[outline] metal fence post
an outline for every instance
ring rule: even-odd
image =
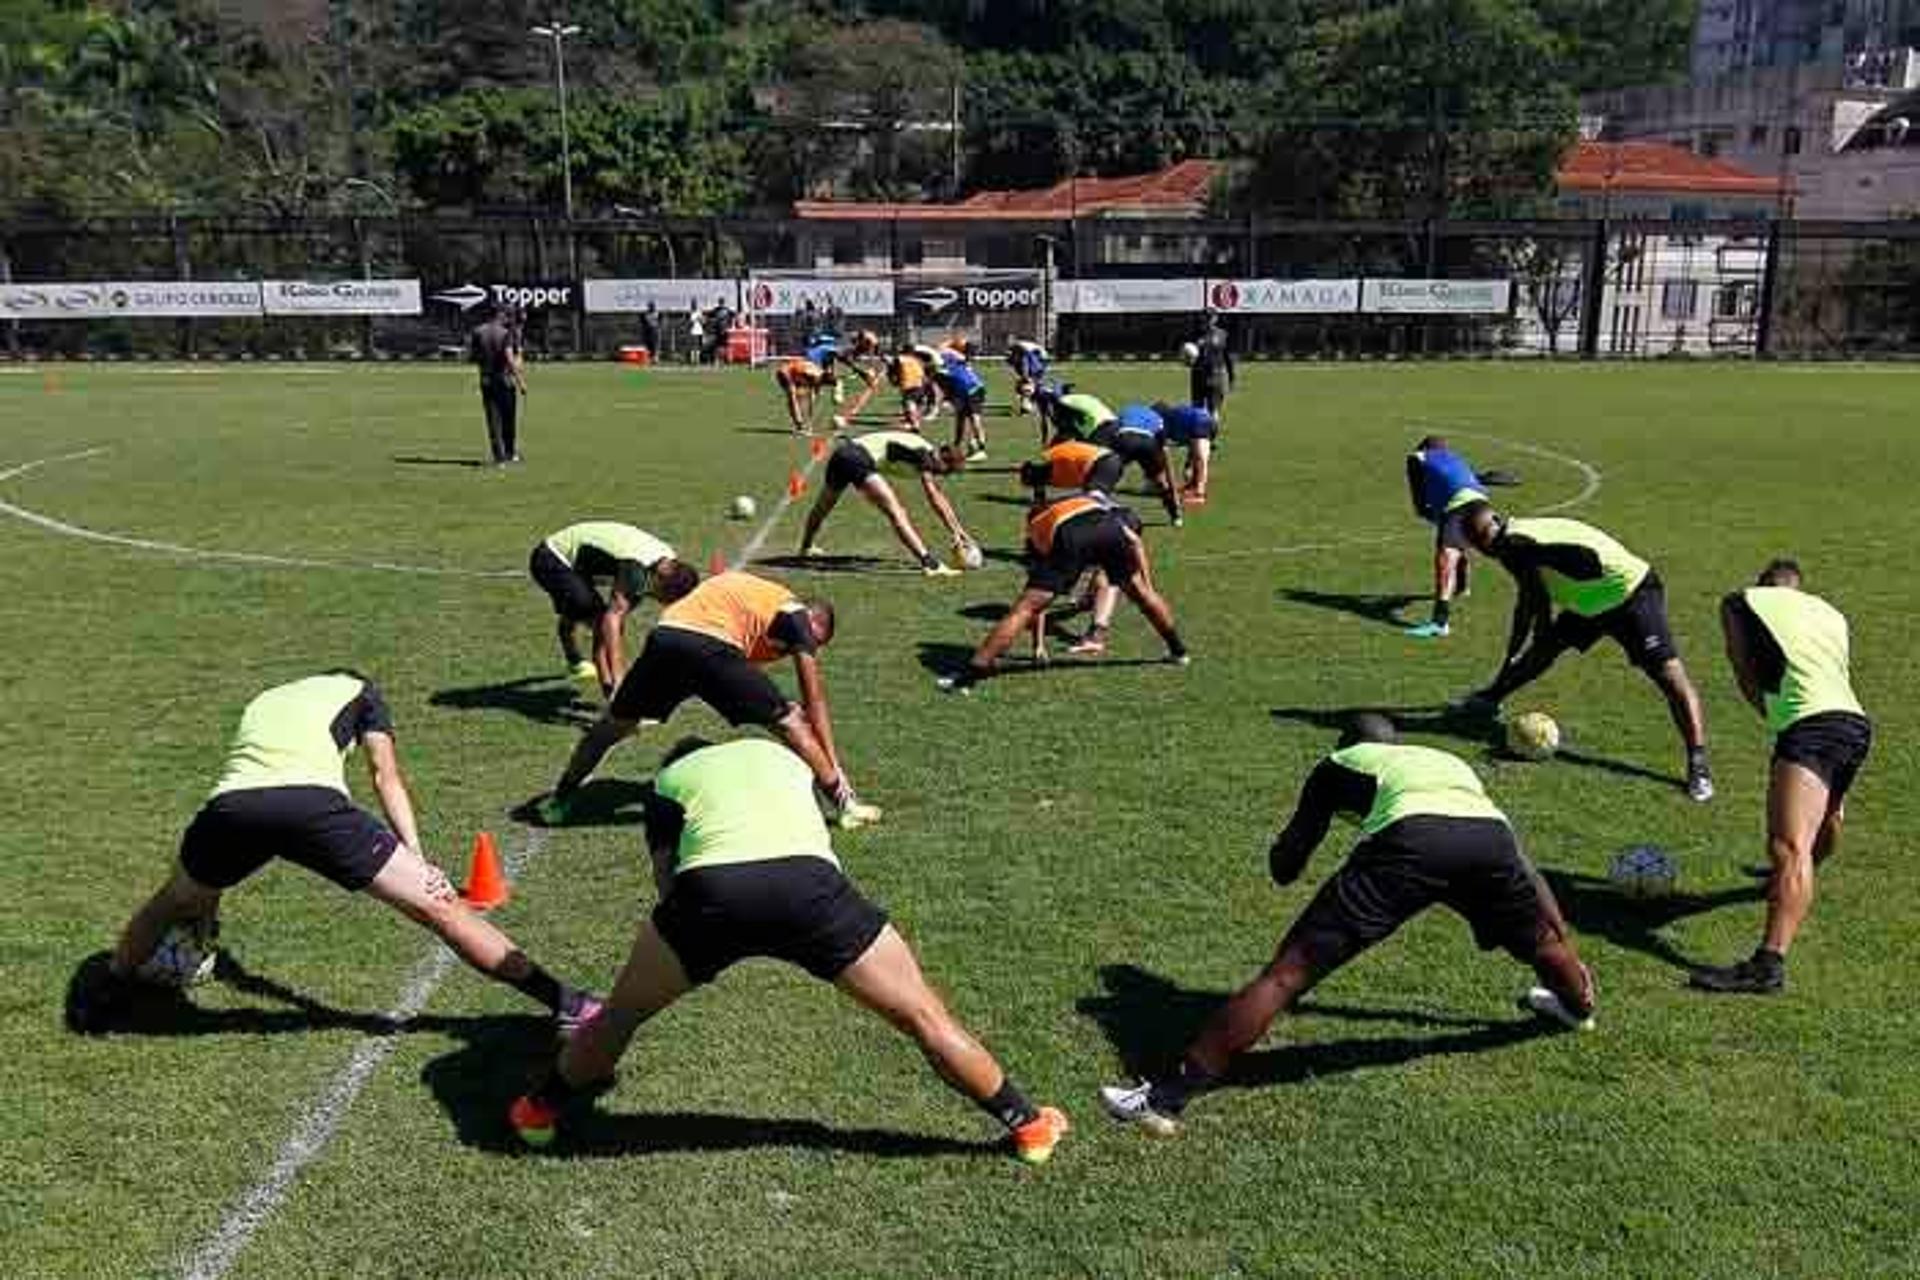
[[[186,234],[177,216],[169,213],[167,224],[174,254],[175,278],[183,282],[191,278],[192,268]],[[195,353],[195,327],[191,317],[180,320],[177,336],[181,355],[190,359]]]
[[[1609,222],[1603,218],[1594,223],[1582,276],[1581,315],[1577,354],[1583,359],[1593,359],[1599,356],[1599,340],[1606,275],[1606,260],[1610,234]]]
[[[6,345],[9,356],[17,358],[20,351],[19,320],[10,317],[6,323]],[[12,265],[9,247],[5,240],[0,240],[0,285],[9,285],[13,283]]]
[[[1754,353],[1756,359],[1772,359],[1774,311],[1777,297],[1777,283],[1781,257],[1782,223],[1776,218],[1769,222],[1758,306]]]

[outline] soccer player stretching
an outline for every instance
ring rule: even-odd
[[[1752,956],[1731,966],[1699,968],[1691,977],[1693,987],[1712,992],[1768,994],[1784,990],[1786,955],[1813,902],[1815,869],[1836,852],[1844,824],[1846,796],[1871,747],[1872,727],[1851,687],[1847,620],[1835,607],[1803,589],[1800,567],[1791,560],[1775,560],[1759,577],[1757,585],[1726,596],[1721,611],[1727,654],[1742,693],[1764,719],[1774,739],[1767,803],[1769,874],[1768,907],[1762,942]]]
[[[759,956],[783,960],[832,985],[913,1040],[937,1074],[1006,1129],[1014,1156],[1029,1164],[1044,1163],[1070,1127],[1064,1113],[1031,1103],[988,1051],[956,1020],[924,977],[910,945],[843,873],[819,813],[809,772],[790,752],[762,738],[716,745],[690,739],[676,747],[655,779],[646,806],[645,831],[660,897],[649,921],[643,923],[606,1004],[564,1047],[542,1085],[513,1103],[508,1116],[516,1131],[535,1144],[550,1141],[569,1101],[613,1078],[618,1061],[643,1023],[742,959]]]
[[[1500,948],[1533,969],[1543,984],[1526,991],[1521,1003],[1540,1016],[1577,1030],[1591,1027],[1595,987],[1574,946],[1557,903],[1519,848],[1509,824],[1467,764],[1442,750],[1398,744],[1393,723],[1383,715],[1359,715],[1336,749],[1310,773],[1292,817],[1269,851],[1269,869],[1277,885],[1289,885],[1299,877],[1336,813],[1359,818],[1362,840],[1294,922],[1269,965],[1217,1011],[1171,1073],[1130,1086],[1105,1086],[1100,1097],[1109,1114],[1163,1136],[1175,1133],[1189,1099],[1220,1084],[1235,1057],[1258,1043],[1274,1021],[1317,983],[1432,905],[1446,905],[1466,919],[1481,950]]]

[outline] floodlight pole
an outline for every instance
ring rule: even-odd
[[[553,23],[531,27],[529,33],[552,42],[555,60],[557,101],[562,139],[563,179],[563,206],[565,219],[571,224],[574,214],[564,54],[564,40],[581,32],[579,25],[561,23],[556,19]]]

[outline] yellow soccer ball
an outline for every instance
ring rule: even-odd
[[[1553,756],[1561,744],[1561,734],[1558,724],[1547,713],[1529,710],[1514,717],[1506,724],[1505,745],[1512,754],[1526,760],[1543,761]]]

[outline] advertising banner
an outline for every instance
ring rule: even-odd
[[[436,291],[429,296],[431,301],[457,307],[465,313],[485,302],[529,313],[542,310],[572,310],[577,308],[580,290],[575,283],[568,281],[546,282],[491,282],[485,285],[466,283]]]
[[[822,311],[832,304],[849,316],[892,316],[895,310],[895,282],[887,278],[809,277],[755,277],[748,281],[744,291],[745,310],[765,316],[785,316],[799,313],[809,299]]]
[[[259,282],[137,281],[133,282],[73,282],[0,286],[0,317],[16,319],[142,317],[175,318],[261,315],[262,290]]]
[[[663,279],[620,278],[616,279],[587,279],[583,284],[585,310],[591,313],[643,313],[651,303],[659,312],[686,313],[709,310],[719,301],[738,309],[738,283],[732,279]]]
[[[902,285],[898,298],[903,314],[911,319],[934,319],[952,312],[1004,312],[1036,309],[1041,303],[1040,279],[1037,274],[998,277],[988,280],[924,278]]]
[[[1364,282],[1362,310],[1369,313],[1392,314],[1504,315],[1511,310],[1511,282],[1507,280],[1389,279],[1368,279]]]
[[[1359,279],[1293,280],[1259,279],[1208,280],[1206,297],[1209,308],[1224,314],[1351,314],[1359,309],[1361,289]]]
[[[1062,281],[1055,289],[1055,310],[1064,314],[1117,314],[1167,312],[1197,312],[1203,309],[1206,282],[1198,278],[1182,279],[1128,279]]]
[[[377,280],[299,281],[271,280],[262,283],[264,307],[268,315],[330,314],[335,315],[419,315],[422,310],[422,287],[417,279],[381,279]]]

